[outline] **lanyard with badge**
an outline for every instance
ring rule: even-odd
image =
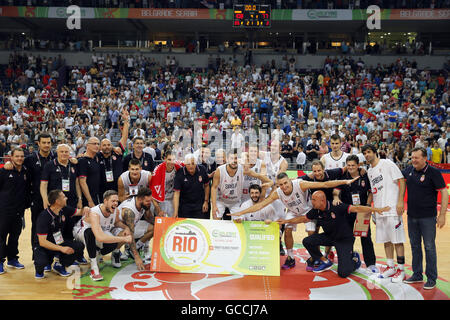
[[[360,197],[359,192],[352,192],[352,204],[355,205],[361,205],[361,201]],[[360,188],[361,184],[361,179],[358,179],[358,185]],[[361,175],[360,170],[358,170],[360,177]],[[353,183],[355,183],[354,181]],[[351,179],[351,176],[350,177]]]
[[[70,174],[71,166],[69,161],[68,168],[68,175],[66,180],[63,175],[63,170],[61,166],[56,164],[56,159],[54,163],[55,163],[60,171],[61,175],[62,187],[62,191],[65,192],[70,192]]]
[[[53,237],[55,241],[55,244],[59,245],[63,243],[64,241],[64,239],[62,235],[61,230],[57,230],[59,231],[53,233]],[[48,212],[51,216],[54,222],[55,219],[55,216],[51,213],[49,209],[47,209]],[[62,218],[60,217],[59,217],[60,219]]]
[[[111,154],[109,158],[110,170],[107,170],[106,165],[106,157],[105,160],[105,169],[106,181],[109,182],[113,182],[114,180],[113,171],[112,156]]]

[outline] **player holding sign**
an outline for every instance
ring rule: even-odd
[[[242,211],[235,213],[231,212],[230,216],[236,217],[253,212],[258,211],[277,200],[281,200],[285,208],[289,209],[288,210],[284,219],[287,220],[300,216],[302,216],[309,212],[313,207],[308,195],[308,190],[314,188],[333,188],[339,186],[339,185],[350,184],[358,179],[359,177],[347,180],[338,180],[322,182],[310,182],[300,179],[290,180],[286,173],[280,173],[276,178],[278,188],[264,200]],[[292,232],[296,230],[296,224],[290,224],[286,224],[285,237],[285,241],[288,255],[282,269],[294,268],[295,264],[295,259],[293,253],[293,248],[294,242]],[[316,226],[314,222],[312,221],[306,224],[306,230],[315,230]]]

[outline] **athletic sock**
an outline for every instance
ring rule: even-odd
[[[288,256],[294,259],[293,249],[287,249],[287,252]]]
[[[97,263],[97,259],[95,258],[93,259],[91,259],[91,270],[95,270],[94,271],[97,275],[99,272],[99,271]]]
[[[393,259],[387,259],[387,265],[388,267],[392,267],[393,268],[395,266],[394,261]]]

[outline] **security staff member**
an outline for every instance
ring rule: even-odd
[[[124,145],[125,147],[128,139],[129,122],[127,110],[125,108],[122,114],[122,118],[124,121],[124,125],[122,131],[121,139],[119,141],[119,147],[113,148],[111,141],[108,139],[103,139],[100,144],[100,152],[97,153],[98,158],[99,158],[102,165],[102,171],[104,171],[104,179],[103,183],[104,189],[102,192],[102,194],[108,190],[113,190],[118,191],[118,180],[120,176],[123,172],[123,158],[121,152],[125,152]]]
[[[371,191],[370,182],[366,173],[362,173],[359,167],[359,158],[355,155],[351,155],[347,157],[346,162],[347,172],[343,174],[343,179],[351,179],[359,176],[361,177],[350,185],[343,185],[334,189],[333,196],[334,196],[333,205],[344,203],[355,205],[364,205],[371,206],[373,198]],[[363,253],[365,263],[368,269],[373,273],[377,273],[376,260],[373,243],[371,237],[370,223],[367,237],[360,237]],[[347,216],[349,225],[352,229],[356,219],[356,213],[352,213]]]
[[[48,201],[48,191],[59,189],[67,196],[67,206],[76,208],[74,207],[82,208],[82,199],[81,188],[80,188],[76,170],[76,166],[69,162],[70,152],[69,146],[65,144],[59,144],[56,149],[57,154],[57,158],[47,163],[44,167],[42,174],[40,190],[45,209],[49,206]],[[67,227],[63,230],[63,234],[66,239],[72,237],[72,231],[73,227],[79,218],[75,219],[71,219],[64,225]]]
[[[331,202],[327,200],[323,191],[320,190],[313,193],[311,200],[313,207],[305,216],[301,216],[288,220],[277,221],[279,224],[284,223],[304,223],[313,220],[323,228],[324,232],[319,234],[315,233],[303,239],[303,244],[311,256],[313,261],[319,261],[319,264],[312,270],[315,272],[322,272],[328,270],[333,266],[333,262],[324,257],[320,250],[320,246],[333,246],[336,248],[338,257],[338,268],[337,272],[339,276],[344,278],[349,276],[354,270],[358,269],[361,263],[359,258],[359,254],[353,251],[353,244],[354,242],[353,231],[350,227],[347,220],[347,215],[352,212],[359,212],[370,213],[373,211],[380,212],[389,211],[389,207],[379,209],[365,206],[355,206],[343,203],[335,207]]]
[[[30,199],[29,197],[30,191],[26,176],[27,170],[23,165],[24,161],[24,151],[20,148],[14,148],[11,153],[11,162],[14,168],[12,170],[0,169],[0,274],[4,273],[3,262],[8,258],[8,266],[23,270],[24,266],[18,262],[18,242],[21,232],[23,224],[24,211],[29,205]]]
[[[36,230],[38,239],[34,249],[35,278],[40,279],[44,278],[44,268],[52,262],[55,256],[59,258],[59,262],[56,262],[53,266],[53,271],[64,277],[71,275],[66,271],[66,267],[72,265],[75,259],[80,260],[83,256],[84,244],[78,241],[74,241],[72,238],[68,239],[64,238],[63,231],[64,225],[67,220],[76,215],[80,216],[85,214],[90,209],[86,207],[80,210],[66,206],[67,202],[67,198],[61,189],[49,191],[48,198],[49,207],[41,212],[37,220],[37,225]]]
[[[129,162],[132,159],[136,159],[140,161],[142,169],[148,171],[153,172],[155,167],[155,163],[153,157],[149,153],[143,152],[145,145],[144,139],[140,137],[135,137],[132,142],[133,142],[133,151],[129,154],[123,158],[123,172],[127,171]]]
[[[429,290],[435,287],[438,275],[437,270],[437,260],[435,239],[436,235],[436,229],[444,227],[446,220],[446,215],[448,204],[448,192],[441,172],[427,163],[427,153],[425,148],[413,148],[411,155],[412,165],[403,170],[402,173],[406,180],[408,196],[407,204],[408,208],[407,212],[408,218],[408,233],[410,241],[412,254],[412,263],[413,275],[403,281],[406,283],[418,283],[423,282],[423,263],[422,240],[424,244],[426,261],[426,268],[425,273],[427,277],[427,281],[423,288]],[[437,196],[439,192],[441,195],[441,207],[438,215],[437,213]]]
[[[88,139],[85,156],[80,158],[78,164],[78,176],[81,189],[83,195],[82,198],[82,205],[92,207],[102,202],[102,191],[104,187],[102,183],[106,180],[104,177],[105,173],[102,169],[101,161],[97,155],[100,147],[100,143],[99,139],[95,137],[92,137]]]
[[[194,154],[188,154],[185,158],[185,167],[179,169],[175,175],[173,204],[174,210],[174,217],[205,219],[209,219],[209,215],[208,206],[210,191],[209,179],[206,170],[203,166],[196,164],[196,160]]]

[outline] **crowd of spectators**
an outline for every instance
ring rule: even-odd
[[[62,55],[55,59],[28,53],[11,53],[9,64],[1,69],[2,89],[0,93],[0,156],[6,155],[13,147],[20,146],[33,153],[35,140],[40,131],[50,132],[55,142],[69,143],[73,157],[85,151],[87,140],[90,136],[114,138],[114,129],[120,128],[119,115],[123,107],[128,109],[131,121],[128,148],[134,136],[142,136],[154,150],[162,150],[167,142],[178,142],[177,133],[183,128],[192,134],[195,123],[205,131],[223,133],[229,128],[232,134],[227,146],[246,147],[245,137],[250,130],[268,130],[271,140],[278,139],[281,143],[281,153],[291,164],[304,166],[330,150],[330,136],[336,133],[342,137],[342,151],[361,155],[360,147],[367,142],[375,144],[382,158],[389,158],[401,166],[408,163],[412,147],[423,146],[427,149],[429,160],[438,163],[450,163],[450,128],[448,124],[450,69],[447,63],[439,70],[424,70],[413,60],[399,58],[388,65],[367,66],[361,59],[355,60],[351,57],[325,57],[322,70],[305,71],[297,69],[295,60],[286,56],[278,66],[273,60],[260,65],[238,64],[236,60],[210,59],[208,68],[201,69],[181,68],[174,57],[168,56],[163,64],[142,55],[92,54],[92,64],[88,66],[66,66]]]
[[[0,0],[0,5],[29,6],[68,6],[73,4],[85,7],[142,8],[220,8],[225,9],[232,8],[234,4],[250,4],[254,3],[265,4],[270,4],[272,8],[277,9],[364,9],[371,5],[377,5],[381,8],[392,9],[396,8],[401,9],[440,8],[450,8],[450,0],[257,0],[237,0],[139,0]]]

